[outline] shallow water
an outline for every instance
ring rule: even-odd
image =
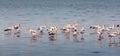
[[[0,0],[0,42],[0,56],[34,56],[32,55],[39,56],[50,56],[48,55],[55,56],[97,56],[119,56],[120,48],[120,44],[118,40],[116,40],[117,43],[115,44],[110,42],[110,40],[106,37],[102,41],[98,41],[97,39],[97,36],[93,34],[93,35],[90,34],[91,32],[88,28],[89,25],[101,24],[105,24],[109,26],[111,26],[111,24],[119,24],[120,20],[119,18],[120,16],[120,1],[118,0],[76,0],[34,0]],[[58,31],[57,39],[54,41],[49,40],[47,33],[47,32],[42,36],[40,36],[36,39],[32,39],[31,35],[28,32],[28,27],[33,27],[33,29],[37,29],[37,28],[45,23],[49,25],[50,26],[58,26],[59,28],[65,25],[70,22],[73,23],[76,21],[79,21],[81,25],[85,27],[86,31],[84,36],[85,40],[80,40],[81,36],[82,35],[78,36],[78,39],[68,38],[65,37],[64,34],[61,33],[61,31]],[[6,35],[3,31],[4,28],[17,24],[17,23],[21,23],[22,25],[22,31],[20,35],[20,37],[17,37],[12,34],[8,34]]]

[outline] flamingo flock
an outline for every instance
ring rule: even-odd
[[[98,38],[98,40],[100,40],[104,38],[106,36],[104,36],[106,32],[107,34],[106,33],[107,37],[109,37],[110,41],[113,39],[114,43],[116,38],[119,39],[120,37],[119,38],[120,34],[120,29],[119,31],[120,25],[116,24],[118,25],[113,24],[111,27],[104,25],[98,25],[90,26],[90,30],[91,29],[97,34]]]
[[[4,31],[5,32],[9,33],[7,34],[12,34],[12,33],[18,37],[20,37],[21,28],[21,24],[20,23],[15,25],[14,25],[10,27],[5,28]]]
[[[28,28],[28,32],[30,33],[33,38],[37,38],[38,37],[42,34],[45,34],[47,31],[47,34],[51,40],[55,40],[58,38],[56,38],[58,31],[61,31],[63,35],[64,34],[67,38],[70,38],[72,35],[72,38],[80,38],[77,36],[81,36],[81,40],[84,40],[84,36],[87,31],[85,28],[86,27],[81,26],[79,22],[78,21],[73,24],[69,23],[62,27],[54,26],[50,27],[46,24],[44,24],[41,26],[35,29],[34,29],[31,27]],[[97,24],[99,25],[92,25],[88,27],[91,32],[93,32],[98,38],[98,40],[101,40],[107,37],[104,35],[108,35],[107,36],[110,40],[114,39],[114,41],[117,37],[118,38],[120,39],[120,37],[117,36],[120,36],[120,29],[119,31],[120,25],[118,24],[114,24],[111,26],[103,25]],[[21,24],[20,23],[15,25],[14,25],[10,27],[5,28],[4,31],[5,32],[11,32],[15,34],[17,34],[21,32]]]

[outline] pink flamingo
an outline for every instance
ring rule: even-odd
[[[20,33],[21,29],[21,24],[16,24],[18,25],[14,25],[15,34],[16,33]]]
[[[47,24],[44,24],[44,25],[38,28],[38,30],[41,32],[39,33],[43,33],[43,30],[46,29],[47,29]]]
[[[97,31],[97,36],[99,37],[98,40],[101,40],[103,36],[102,37],[103,31]]]
[[[78,21],[76,21],[74,25],[76,27],[78,27],[80,25]]]
[[[33,30],[31,27],[27,30],[31,33],[32,37],[37,37],[38,35],[37,31]]]

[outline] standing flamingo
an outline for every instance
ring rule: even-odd
[[[43,24],[45,25],[39,27],[38,29],[40,32],[41,33],[45,32],[42,30],[47,29],[47,24]]]
[[[74,25],[76,27],[78,27],[80,25],[78,21],[76,21]]]
[[[54,27],[50,27],[48,30],[48,35],[56,35],[57,31],[58,30]]]
[[[18,25],[14,25],[14,27],[15,33],[14,31],[15,34],[20,33],[21,29],[21,24],[16,24]]]
[[[37,31],[33,30],[31,27],[27,30],[31,33],[32,37],[37,37],[38,35]]]
[[[83,26],[80,30],[80,32],[79,32],[82,36],[81,40],[84,40],[83,35],[85,31],[84,27]]]
[[[101,40],[103,36],[102,37],[103,31],[98,30],[97,33],[98,38],[99,36],[98,40]]]

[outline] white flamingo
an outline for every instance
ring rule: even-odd
[[[12,32],[10,31],[14,30],[14,26],[10,26],[12,27],[8,27],[4,29],[4,32]]]

